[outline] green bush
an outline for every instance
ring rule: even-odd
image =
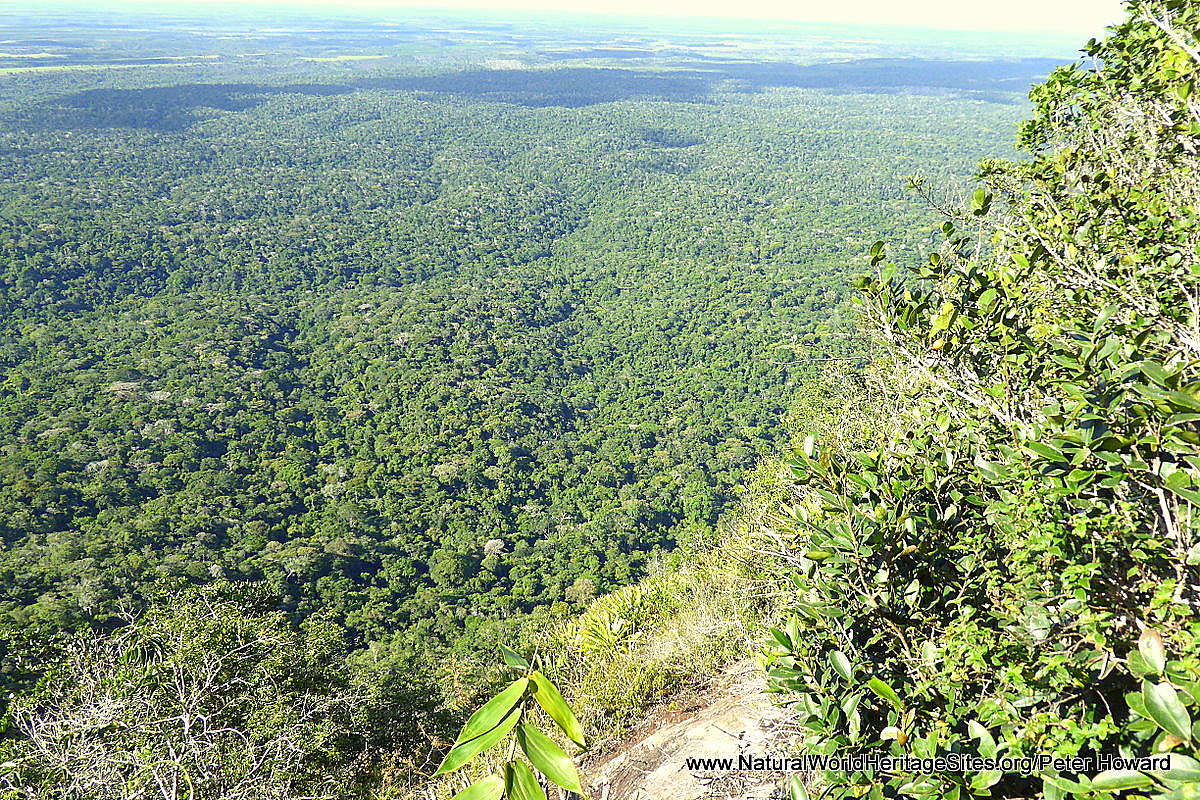
[[[1200,625],[1198,620],[1200,467],[1200,230],[1198,223],[1200,106],[1193,98],[1200,13],[1193,2],[1133,4],[1127,21],[1087,48],[1093,66],[1061,68],[1031,94],[1037,111],[1020,136],[1033,158],[1019,163],[984,162],[979,187],[961,209],[948,209],[937,247],[905,270],[877,243],[870,252],[873,273],[857,281],[864,318],[878,345],[876,364],[866,375],[842,377],[839,392],[875,411],[871,426],[854,416],[850,435],[805,437],[790,463],[796,485],[775,529],[784,560],[778,576],[793,587],[793,617],[776,632],[766,657],[770,684],[796,705],[808,752],[845,753],[885,748],[895,755],[1172,755],[1170,772],[873,774],[826,773],[820,784],[833,797],[934,796],[1192,796],[1200,779]]]

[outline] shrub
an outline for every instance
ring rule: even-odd
[[[368,690],[349,679],[340,627],[316,618],[297,628],[281,612],[249,610],[245,603],[208,594],[182,595],[111,632],[76,636],[46,668],[38,688],[14,700],[10,710],[10,735],[1,745],[0,796],[23,800],[101,800],[191,797],[217,800],[345,797],[352,794],[366,739]]]
[[[1033,159],[1017,163],[985,162],[977,189],[961,209],[948,210],[939,247],[905,270],[877,243],[870,252],[872,274],[857,281],[864,318],[878,345],[877,363],[864,376],[843,378],[841,392],[873,405],[877,421],[830,445],[805,436],[790,464],[796,487],[774,533],[785,566],[778,577],[794,587],[792,619],[777,631],[766,658],[771,685],[797,706],[808,752],[839,753],[886,747],[892,754],[1071,755],[1171,753],[1172,771],[1021,775],[986,772],[825,774],[822,781],[830,796],[1106,796],[1116,793],[1180,796],[1200,780],[1200,728],[1191,723],[1200,704],[1199,542],[1195,508],[1200,502],[1200,186],[1196,161],[1200,106],[1194,99],[1200,12],[1191,1],[1131,5],[1129,19],[1087,50],[1094,66],[1061,68],[1032,93],[1037,113],[1020,134]]]

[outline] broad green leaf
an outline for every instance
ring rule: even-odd
[[[1045,800],[1061,800],[1066,796],[1066,792],[1062,788],[1055,784],[1043,779],[1042,790],[1042,795]]]
[[[1180,700],[1174,687],[1168,682],[1152,684],[1147,681],[1143,683],[1142,697],[1149,717],[1166,731],[1186,740],[1191,738],[1191,722],[1189,714]]]
[[[870,264],[873,268],[875,266],[886,257],[885,252],[885,243],[881,241],[874,242],[870,249]]]
[[[972,213],[978,216],[986,214],[990,207],[992,200],[992,194],[981,188],[977,188],[973,193],[971,200],[971,207]]]
[[[789,800],[810,800],[809,793],[803,782],[802,776],[798,774],[792,776],[788,781]]]
[[[1173,491],[1190,488],[1193,484],[1192,477],[1186,470],[1177,469],[1165,476],[1164,484],[1167,488]]]
[[[851,681],[853,676],[853,669],[851,663],[846,655],[839,650],[834,650],[829,655],[829,660],[835,672],[847,682]]]
[[[555,685],[539,671],[535,671],[529,676],[534,688],[533,696],[536,701],[556,723],[565,734],[574,742],[581,747],[586,747],[586,741],[582,727],[576,717]]]
[[[902,704],[900,699],[896,692],[888,684],[877,678],[872,678],[867,682],[867,686],[877,695],[891,704],[898,709],[902,709]]]
[[[977,456],[974,461],[975,466],[979,473],[989,482],[998,482],[1007,479],[1007,471],[1003,465],[999,463],[989,461]]]
[[[1085,784],[1070,780],[1061,776],[1056,773],[1044,772],[1041,774],[1044,783],[1052,785],[1063,792],[1072,794],[1086,792],[1087,788]]]
[[[459,769],[480,753],[496,745],[508,735],[516,725],[521,716],[521,711],[519,707],[514,706],[506,717],[495,727],[483,734],[455,745],[450,751],[434,774],[435,776],[449,773]]]
[[[938,314],[934,317],[931,323],[930,330],[931,335],[948,329],[957,315],[958,308],[952,301],[945,301],[939,310]]]
[[[505,782],[500,776],[494,775],[482,779],[472,784],[454,796],[451,800],[499,800],[504,796]]]
[[[509,800],[546,800],[546,794],[530,769],[523,761],[512,761],[505,765],[505,772],[504,789]]]
[[[970,783],[972,789],[981,792],[989,788],[994,785],[1003,777],[1004,773],[1000,771],[986,771],[975,774]]]
[[[1186,500],[1194,505],[1200,505],[1200,491],[1179,487],[1167,487],[1171,489],[1172,493]]]
[[[1200,411],[1200,396],[1194,387],[1189,386],[1179,390],[1169,390],[1146,384],[1133,387],[1142,395],[1157,400],[1163,401],[1179,409],[1194,412]]]
[[[530,666],[529,662],[517,652],[509,648],[503,644],[499,644],[499,648],[503,659],[508,666],[522,670],[529,670]]]
[[[1175,374],[1166,369],[1161,363],[1154,361],[1143,361],[1140,365],[1140,369],[1142,374],[1154,382],[1162,386],[1166,387],[1170,378]]]
[[[1147,628],[1140,636],[1138,642],[1138,649],[1147,667],[1156,674],[1162,674],[1166,664],[1166,656],[1162,637],[1157,631]]]
[[[503,720],[520,700],[529,685],[529,679],[521,678],[512,683],[476,711],[467,721],[455,742],[456,745],[477,737],[491,730]]]
[[[1153,779],[1142,773],[1131,770],[1108,770],[1098,774],[1091,779],[1091,788],[1098,791],[1112,791],[1149,786],[1153,784]]]
[[[1025,444],[1025,449],[1045,458],[1057,461],[1066,461],[1067,457],[1062,451],[1044,442],[1032,441]]]
[[[579,776],[574,763],[558,745],[531,725],[523,724],[517,728],[517,739],[522,750],[533,765],[555,784],[570,791],[582,792]]]
[[[1178,391],[1173,391],[1168,393],[1168,401],[1180,406],[1188,408],[1194,411],[1200,411],[1200,393],[1194,385],[1182,389]]]
[[[1200,762],[1193,758],[1182,754],[1169,753],[1170,764],[1169,769],[1162,771],[1151,771],[1152,775],[1169,780],[1175,780],[1189,783],[1200,782]]]
[[[968,731],[971,736],[979,740],[979,746],[978,751],[980,755],[986,758],[995,758],[997,751],[997,745],[991,733],[981,724],[974,720],[970,720],[967,725]]]

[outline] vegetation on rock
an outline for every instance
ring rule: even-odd
[[[996,772],[823,775],[824,796],[1111,796],[1189,796],[1200,776],[1200,614],[1200,372],[1200,105],[1194,99],[1200,14],[1192,2],[1131,5],[1129,19],[1087,50],[1093,64],[1060,69],[1032,93],[1037,114],[1020,132],[1028,161],[982,163],[979,187],[962,209],[946,209],[942,243],[917,265],[893,262],[882,242],[871,248],[872,274],[859,280],[861,308],[879,349],[871,370],[836,377],[840,391],[871,418],[818,414],[789,463],[795,488],[775,527],[779,579],[794,585],[791,620],[776,631],[767,656],[769,681],[798,709],[808,752],[841,753],[877,748],[922,757],[958,752],[990,757],[1171,754],[1170,771],[1019,775]]]

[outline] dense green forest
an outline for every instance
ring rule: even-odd
[[[392,72],[371,61],[292,61],[280,66],[223,53],[211,64],[86,73],[48,57],[8,75],[0,140],[2,225],[0,451],[1,611],[12,622],[61,628],[103,623],[126,602],[161,590],[220,581],[264,584],[298,617],[328,611],[361,643],[387,636],[469,647],[476,629],[540,605],[576,606],[641,574],[648,560],[682,542],[707,538],[746,471],[778,444],[778,421],[797,385],[825,359],[861,356],[845,307],[849,258],[882,231],[920,218],[900,179],[913,171],[951,182],[1007,140],[1022,107],[1016,94],[1047,62],[861,60],[822,66],[728,56],[702,71],[688,51],[635,66],[564,65],[562,55],[537,68],[430,67],[400,44]],[[108,50],[125,55],[138,44],[114,29]]]
[[[1190,393],[1194,208],[1193,20],[1131,22],[1095,52],[1113,72],[1073,66],[1034,91],[1016,160],[1008,162],[1031,84],[1073,55],[1057,42],[844,28],[650,30],[637,21],[422,18],[403,23],[290,16],[216,23],[182,13],[139,21],[27,11],[5,20],[0,80],[0,663],[2,787],[12,798],[339,797],[393,791],[430,772],[462,717],[495,683],[497,641],[554,662],[591,723],[634,706],[613,684],[652,700],[685,672],[623,662],[640,626],[710,595],[687,583],[697,560],[728,558],[732,513],[763,492],[783,497],[767,529],[774,548],[730,595],[759,596],[762,582],[796,591],[756,621],[791,615],[767,654],[771,683],[805,718],[811,751],[992,742],[1003,751],[1086,752],[1095,740],[1128,750],[1191,741],[1170,702],[1171,727],[1121,727],[1143,674],[1194,693],[1194,397]],[[840,795],[1084,793],[1091,784],[930,780],[928,787],[826,775]],[[1184,657],[1112,670],[1147,629]],[[753,469],[793,442],[785,417],[801,430],[788,481],[766,487]]]
[[[869,365],[833,364],[796,394],[789,416],[793,447],[754,476],[739,513],[716,544],[680,550],[672,567],[598,600],[570,624],[553,630],[549,662],[565,677],[592,730],[602,734],[671,688],[751,651],[758,653],[764,681],[786,708],[790,734],[777,740],[789,753],[843,757],[841,764],[780,777],[789,798],[986,798],[1189,800],[1200,788],[1200,337],[1200,6],[1184,0],[1133,3],[1106,39],[1087,43],[1085,61],[1055,70],[1030,93],[1035,109],[1017,137],[1026,159],[984,159],[972,190],[951,202],[940,202],[921,178],[911,181],[940,225],[937,245],[914,255],[888,236],[865,249],[854,284],[861,331],[871,341]],[[487,776],[526,758],[553,784],[564,785],[564,774],[535,751],[487,747],[483,737],[456,745],[442,764],[452,791],[475,781],[461,796],[526,798],[521,784]],[[621,755],[652,772],[661,764],[633,745]],[[853,763],[854,756],[890,757],[892,765]],[[669,727],[673,703],[650,720]],[[723,793],[722,770],[703,774]],[[471,768],[456,766],[474,748]]]

